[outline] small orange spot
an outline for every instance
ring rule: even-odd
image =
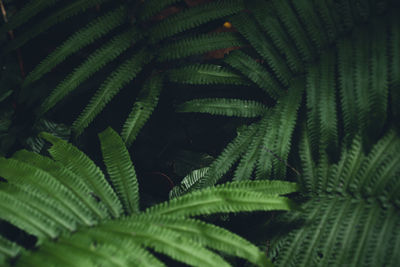
[[[223,25],[224,27],[229,29],[232,28],[232,24],[229,22],[225,22]]]

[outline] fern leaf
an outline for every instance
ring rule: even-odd
[[[58,230],[53,222],[49,219],[38,212],[33,208],[17,199],[11,194],[9,194],[1,190],[0,193],[0,205],[1,217],[2,219],[11,223],[22,229],[28,233],[35,235],[41,240],[48,238],[55,238],[59,234]]]
[[[234,68],[240,71],[241,73],[252,81],[265,91],[268,95],[274,99],[278,99],[282,95],[283,91],[282,87],[268,71],[264,67],[259,64],[253,59],[246,54],[240,51],[233,51],[225,58],[225,62]]]
[[[119,91],[123,87],[136,77],[137,74],[141,71],[145,64],[151,60],[152,54],[143,49],[121,64],[106,80],[97,91],[83,111],[75,121],[72,126],[72,129],[76,136],[80,135],[83,131],[102,110],[105,106]]]
[[[105,229],[118,236],[123,236],[134,231],[135,241],[151,248],[160,253],[166,254],[172,258],[192,266],[230,266],[223,258],[188,238],[181,234],[169,229],[168,227],[160,227],[160,225],[154,224],[147,220],[145,220],[142,224],[139,219],[129,225],[129,228],[123,225],[112,226]]]
[[[240,160],[240,161],[235,171],[233,178],[234,181],[239,181],[243,180],[250,179],[257,162],[260,151],[261,143],[262,139],[260,137],[260,131],[257,131],[256,135],[255,136],[249,145],[247,150]]]
[[[313,154],[317,156],[318,150],[328,149],[332,152],[337,145],[337,128],[336,107],[334,71],[334,66],[333,55],[327,54],[323,54],[319,65],[312,66],[308,71],[307,78],[307,105],[309,113],[307,119],[307,126],[309,130],[311,143],[314,149]]]
[[[302,59],[305,62],[309,62],[313,59],[315,54],[313,52],[314,48],[304,29],[302,28],[299,20],[295,13],[295,11],[290,5],[289,1],[277,1],[272,1],[275,11],[281,20],[290,36],[296,45],[298,49]]]
[[[92,42],[96,39],[104,35],[125,21],[125,10],[121,7],[118,8],[95,20],[88,25],[86,27],[75,33],[44,60],[27,76],[22,86],[25,87],[39,79],[53,68],[63,61],[69,56]]]
[[[261,183],[252,185],[253,190],[242,190],[241,185],[235,183],[213,188],[208,188],[193,192],[190,194],[175,198],[169,201],[168,204],[164,203],[151,207],[146,210],[146,213],[150,214],[171,215],[182,217],[193,216],[204,214],[211,214],[221,212],[236,212],[236,210],[248,211],[255,210],[289,210],[293,205],[287,198],[276,196],[278,195],[264,194],[262,191],[261,187],[269,187],[265,184]],[[244,184],[242,188],[246,188],[246,184]],[[257,190],[258,186],[260,191]]]
[[[117,196],[105,179],[104,175],[98,167],[83,153],[75,147],[65,141],[43,132],[39,135],[53,145],[49,150],[49,152],[54,159],[62,164],[67,168],[77,175],[81,177],[82,181],[93,190],[93,192],[106,206],[110,214],[114,217],[119,217],[122,212],[122,206]]]
[[[125,145],[117,133],[110,128],[107,128],[106,130],[99,134],[100,143],[104,161],[112,184],[118,196],[122,203],[127,214],[139,213],[139,192],[136,174],[130,158],[129,153],[126,148]]]
[[[263,115],[267,109],[267,107],[258,102],[254,101],[235,99],[195,99],[184,103],[179,105],[176,110],[178,112],[193,112],[208,113],[214,115],[219,115],[241,117],[257,117]]]
[[[331,165],[321,158],[317,167],[318,177],[315,178],[315,171],[304,172],[303,180],[308,184],[307,188],[318,188],[313,192],[305,192],[310,199],[302,207],[304,212],[285,215],[290,222],[303,221],[299,227],[279,241],[279,254],[276,264],[280,266],[308,266],[312,265],[325,266],[330,265],[339,266],[347,264],[355,266],[396,266],[392,264],[398,257],[392,248],[400,242],[398,231],[400,230],[398,206],[394,205],[394,199],[386,197],[387,191],[381,189],[389,186],[391,182],[397,181],[396,175],[399,171],[399,167],[394,167],[392,160],[398,162],[400,159],[397,155],[400,143],[394,131],[389,131],[372,149],[367,156],[363,153],[360,135],[355,138],[351,147],[343,150],[340,161],[336,164]],[[303,163],[312,162],[306,148],[308,139],[303,136],[300,153],[306,151],[308,155],[303,155]],[[374,190],[376,186],[380,187],[379,191]]]
[[[359,127],[358,116],[358,106],[354,104],[356,100],[356,93],[353,86],[353,79],[351,78],[354,72],[353,63],[353,48],[350,40],[345,40],[341,39],[337,44],[338,56],[338,63],[339,85],[341,106],[342,110],[343,118],[344,129],[347,135],[347,139],[351,139],[357,131]]]
[[[35,186],[40,192],[53,199],[57,202],[77,220],[82,224],[89,225],[93,225],[95,221],[88,208],[81,203],[78,198],[71,193],[68,189],[49,173],[25,163],[14,159],[1,159],[0,164],[1,168],[0,175],[6,179],[10,183],[14,184],[23,183],[31,186]]]
[[[152,28],[150,29],[149,38],[150,42],[153,43],[157,42],[173,35],[179,33],[207,22],[233,14],[243,9],[244,8],[243,1],[239,0],[229,0],[225,1],[217,1],[202,5],[201,5],[182,11],[163,20]]]
[[[194,64],[177,69],[173,69],[168,71],[168,76],[169,80],[173,82],[177,82],[187,84],[205,84],[209,85],[214,84],[222,84],[245,85],[250,85],[247,81],[239,75],[219,65],[203,64]]]
[[[157,58],[158,61],[165,61],[187,57],[192,55],[201,54],[210,51],[226,48],[232,47],[243,46],[244,44],[239,37],[235,33],[227,32],[221,32],[223,33],[199,35],[195,37],[183,39],[172,43],[165,46],[160,49],[159,55]]]
[[[129,48],[134,38],[132,37],[141,38],[136,30],[130,30],[114,37],[113,39],[89,56],[89,58],[77,68],[61,82],[43,102],[40,107],[38,113],[39,117],[48,111],[68,94],[75,89],[92,75],[109,62],[110,62],[117,57],[124,51]]]
[[[254,15],[262,30],[266,33],[282,55],[284,56],[289,67],[291,71],[295,73],[299,73],[304,72],[304,66],[296,47],[291,40],[285,29],[284,29],[282,24],[279,20],[275,15],[274,9],[271,2],[255,0],[250,0],[248,5],[250,9]]]
[[[209,168],[210,167],[203,167],[205,168],[198,169],[193,171],[183,178],[180,185],[175,187],[170,191],[169,196],[170,199],[175,198],[182,195],[187,191],[198,181],[205,176]]]
[[[14,199],[15,203],[20,203],[30,209],[34,210],[38,213],[43,217],[47,217],[51,224],[55,227],[60,231],[74,231],[77,229],[77,225],[81,223],[71,211],[65,209],[65,207],[57,201],[51,200],[45,195],[40,193],[40,190],[32,189],[29,185],[25,184],[9,184],[1,186],[2,191],[11,195]]]
[[[140,91],[138,99],[134,103],[132,110],[124,124],[122,128],[121,136],[128,147],[133,143],[137,136],[139,132],[151,115],[153,111],[157,105],[162,86],[163,75],[152,75],[145,83],[142,90]]]
[[[20,47],[27,43],[27,42],[45,31],[56,24],[61,22],[65,20],[98,4],[100,4],[109,0],[77,0],[79,1],[74,1],[70,4],[54,12],[48,17],[38,23],[35,23],[33,27],[19,35],[14,39],[7,43],[6,47],[4,49],[4,53],[7,53]]]
[[[270,44],[263,34],[259,31],[257,26],[248,14],[244,13],[240,13],[232,17],[232,22],[234,26],[250,43],[254,48],[266,61],[275,74],[279,80],[284,86],[288,85],[291,74],[289,69],[284,60],[278,52],[273,45]]]
[[[96,201],[93,197],[87,198],[91,195],[91,190],[85,183],[81,181],[79,177],[61,165],[46,157],[24,150],[20,150],[13,155],[13,158],[26,163],[43,171],[54,177],[64,186],[69,189],[71,193],[72,193],[86,206],[88,210],[88,214],[94,218],[103,219],[108,217],[107,212],[104,206],[96,202]]]
[[[178,218],[167,216],[151,216],[142,216],[137,220],[144,225],[158,226],[178,233],[184,237],[193,240],[197,243],[215,250],[222,251],[230,255],[241,257],[258,266],[262,266],[271,265],[271,263],[267,262],[265,257],[261,251],[261,254],[258,248],[246,240],[224,229],[198,220],[185,218]],[[129,231],[129,223],[124,228],[125,231]]]
[[[9,258],[15,257],[17,255],[22,251],[23,251],[23,248],[17,244],[6,239],[4,237],[0,236],[0,264],[4,264],[4,261]]]
[[[226,147],[223,151],[217,158],[209,167],[209,169],[205,175],[190,186],[189,192],[196,189],[200,189],[206,187],[216,184],[219,179],[228,171],[241,155],[247,148],[257,131],[257,125],[249,125],[251,126],[246,126],[240,131],[238,131],[237,137],[230,143]]]

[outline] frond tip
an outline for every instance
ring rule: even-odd
[[[254,101],[235,99],[227,99],[222,98],[218,99],[197,99],[186,102],[180,105],[176,110],[178,112],[193,112],[208,113],[214,115],[219,115],[241,117],[248,117],[248,118],[261,116],[267,111],[267,107],[258,102]]]

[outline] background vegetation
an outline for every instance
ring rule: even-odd
[[[97,135],[109,126],[119,133],[135,164],[141,199],[140,207],[144,209],[155,204],[228,181],[267,180],[283,180],[296,182],[302,190],[291,197],[302,207],[293,212],[257,212],[239,215],[211,215],[202,219],[231,230],[253,242],[270,257],[275,265],[288,266],[395,266],[400,259],[399,180],[400,168],[399,110],[400,104],[400,6],[396,0],[283,1],[265,0],[178,1],[173,0],[125,1],[89,0],[82,1],[2,0],[4,21],[0,26],[1,63],[0,82],[0,153],[8,158],[21,148],[46,155],[49,146],[37,133],[45,131],[71,142],[87,154],[102,170],[106,169]],[[3,256],[4,263],[18,263],[19,252],[41,246],[33,234],[2,214]],[[243,266],[244,260],[232,258],[222,253],[222,257],[232,265]],[[161,256],[161,260],[175,266],[176,262]],[[2,191],[9,180],[3,174]],[[252,264],[268,264],[254,260]],[[7,249],[16,246],[24,249]]]

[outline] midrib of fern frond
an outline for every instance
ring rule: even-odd
[[[236,99],[216,98],[212,99],[207,98],[205,99],[196,99],[182,103],[176,109],[177,112],[191,112],[208,113],[214,115],[219,115],[241,117],[246,117],[248,118],[261,116],[267,111],[267,107],[258,102],[255,101]]]
[[[137,180],[136,173],[129,155],[124,143],[118,135],[118,134],[109,128],[106,129],[106,130],[99,134],[104,163],[106,165],[110,180],[118,196],[122,203],[127,214],[135,214],[139,212],[139,190]]]
[[[206,52],[220,49],[234,47],[243,46],[244,43],[237,34],[230,32],[223,32],[221,33],[205,34],[197,36],[176,41],[165,46],[160,49],[159,54],[157,58],[158,61],[165,61],[182,58],[198,54],[202,54]]]
[[[167,74],[170,81],[179,83],[190,84],[222,84],[245,85],[249,85],[250,83],[240,75],[224,67],[219,65],[203,64],[193,64],[195,65],[190,65],[176,69],[168,70]]]

